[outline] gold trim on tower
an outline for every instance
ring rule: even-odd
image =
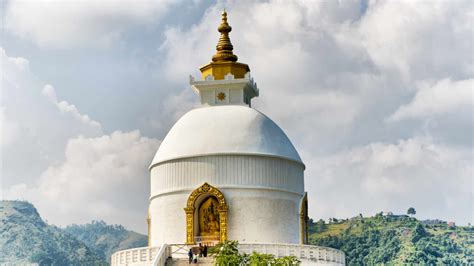
[[[222,192],[218,189],[212,186],[205,182],[203,185],[193,191],[190,195],[187,201],[187,204],[184,210],[186,214],[186,244],[195,244],[194,235],[195,237],[195,232],[194,223],[196,206],[195,205],[196,200],[201,196],[204,195],[214,196],[217,200],[219,204],[218,208],[220,224],[220,233],[219,238],[221,243],[227,240],[227,220],[228,206],[226,203],[225,198]]]
[[[309,221],[308,212],[308,204],[307,193],[306,191],[301,201],[300,210],[300,243],[303,244],[308,244],[308,225]]]

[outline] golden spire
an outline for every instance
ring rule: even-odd
[[[213,55],[212,60],[214,62],[223,62],[227,61],[236,62],[238,58],[237,56],[233,54],[233,46],[230,40],[229,36],[229,32],[231,32],[232,28],[227,21],[227,14],[225,10],[222,14],[222,19],[221,23],[218,28],[218,30],[221,34],[216,49],[217,51],[215,55]]]
[[[217,44],[216,49],[217,50],[216,54],[212,56],[212,61],[206,65],[200,68],[203,80],[211,76],[212,76],[214,80],[223,80],[229,74],[233,75],[235,79],[240,79],[245,77],[246,73],[250,71],[249,66],[245,64],[237,62],[238,57],[233,54],[233,46],[231,42],[229,37],[229,33],[232,29],[227,20],[227,13],[225,10],[222,14],[222,19],[221,23],[218,28],[221,35]]]

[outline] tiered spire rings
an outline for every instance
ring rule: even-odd
[[[222,14],[222,20],[220,26],[219,24],[218,30],[221,34],[216,49],[217,51],[215,55],[213,55],[212,60],[214,62],[223,62],[227,61],[236,62],[239,58],[233,54],[233,46],[230,40],[229,36],[229,32],[231,32],[232,28],[227,21],[227,13],[225,10]]]

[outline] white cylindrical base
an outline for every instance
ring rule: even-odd
[[[299,206],[302,196],[295,193],[254,188],[221,188],[229,207],[228,214],[228,239],[249,243],[291,243],[295,244],[300,243],[299,235]],[[150,229],[150,241],[152,246],[159,246],[163,244],[174,244],[186,242],[186,221],[184,208],[191,191],[180,191],[182,192],[171,193],[153,198],[150,204],[150,216],[151,220]]]
[[[184,209],[192,192],[206,182],[221,191],[228,206],[227,221],[227,239],[250,243],[300,243],[300,220],[301,204],[304,193],[304,182],[303,177],[304,167],[301,163],[281,158],[249,155],[213,155],[178,159],[154,166],[151,170],[151,194],[149,211],[150,215],[150,245],[157,246],[164,244],[186,243],[186,217]]]

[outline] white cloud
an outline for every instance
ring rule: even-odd
[[[402,82],[408,82],[412,79],[422,80],[427,79],[441,79],[446,77],[446,72],[453,75],[456,80],[473,74],[473,65],[472,40],[467,36],[472,36],[472,20],[474,15],[472,2],[465,1],[370,1],[366,14],[361,21],[358,30],[358,36],[370,55],[371,59],[384,71],[398,71]]]
[[[70,104],[66,101],[58,101],[54,87],[48,84],[46,85],[45,85],[43,89],[42,94],[46,96],[52,103],[56,105],[59,111],[63,113],[68,113],[70,114],[76,119],[84,124],[88,125],[92,127],[100,128],[102,126],[97,122],[95,121],[90,119],[88,115],[86,115],[80,114],[76,106]]]
[[[474,89],[474,79],[456,81],[452,81],[449,79],[443,79],[432,85],[425,83],[420,84],[415,96],[410,103],[401,106],[389,117],[388,121],[395,121],[405,119],[409,119],[424,118],[449,113],[455,113],[460,114],[467,111],[472,115],[472,111],[474,99],[473,89]]]
[[[149,25],[158,23],[174,1],[145,0],[135,1],[131,0],[119,1],[50,1],[46,0],[36,1],[12,0],[6,3],[4,19],[4,28],[12,33],[31,40],[42,47],[64,48],[71,47],[107,47],[118,41],[125,31],[135,26],[145,27]]]
[[[260,97],[254,100],[253,106],[265,112],[283,128],[294,142],[307,166],[305,173],[313,217],[349,216],[361,212],[372,214],[381,210],[405,211],[411,205],[419,206],[422,217],[439,217],[468,222],[471,209],[467,206],[456,206],[455,202],[471,201],[469,179],[472,174],[472,154],[462,148],[471,146],[472,119],[455,121],[449,116],[438,117],[436,121],[443,129],[424,123],[411,123],[405,119],[449,112],[458,108],[472,112],[472,85],[470,80],[473,75],[472,31],[473,7],[469,1],[416,2],[412,1],[369,1],[365,11],[360,1],[309,1],[305,2],[269,1],[241,4],[234,2],[227,4],[229,21],[233,29],[230,36],[240,62],[248,63],[260,89]],[[218,36],[216,29],[220,19],[220,10],[217,5],[208,9],[200,21],[188,29],[170,27],[166,33],[166,40],[160,50],[166,54],[162,69],[169,81],[184,80],[188,74],[198,75],[198,67],[210,61]],[[384,123],[395,111],[399,123]],[[418,86],[428,81],[440,81],[432,86]],[[462,126],[463,133],[453,133]],[[415,93],[415,99],[407,104]]]
[[[233,28],[231,38],[240,61],[248,63],[261,90],[261,95],[253,104],[279,123],[294,142],[306,163],[306,187],[310,194],[311,215],[316,218],[350,216],[360,212],[371,214],[385,209],[403,213],[412,204],[422,217],[443,218],[467,222],[472,211],[468,205],[460,206],[459,202],[471,202],[472,187],[469,182],[472,172],[471,137],[468,142],[454,134],[461,124],[463,136],[472,133],[472,122],[463,120],[451,127],[441,126],[448,131],[443,138],[439,138],[440,130],[412,120],[436,114],[438,123],[445,126],[443,115],[472,105],[472,98],[466,98],[466,85],[472,86],[473,65],[472,46],[472,4],[468,1],[415,2],[411,1],[369,1],[366,12],[359,1],[270,1],[266,2],[228,2],[229,22]],[[67,224],[64,213],[71,212],[75,223],[100,218],[138,228],[147,205],[140,197],[149,182],[145,167],[154,149],[144,147],[157,145],[156,140],[143,138],[139,133],[116,133],[103,137],[90,118],[78,112],[73,104],[57,100],[55,90],[37,81],[29,71],[27,59],[7,58],[6,81],[9,101],[1,103],[0,122],[14,132],[20,132],[21,145],[11,139],[7,141],[12,160],[3,164],[9,167],[17,161],[16,176],[23,176],[25,162],[36,160],[43,163],[35,170],[42,178],[36,183],[19,181],[7,191],[14,195],[30,195],[33,190],[44,197],[40,204],[51,223]],[[141,26],[160,20],[154,16],[166,11],[153,2],[148,10],[144,5],[116,5],[107,1],[85,5],[67,3],[60,5],[47,3],[35,10],[23,2],[8,3],[5,22],[7,30],[31,39],[43,47],[106,46],[121,36],[128,27]],[[221,9],[218,4],[210,7],[196,24],[186,28],[171,25],[165,33],[166,40],[160,47],[158,77],[165,76],[164,84],[181,88],[187,83],[188,74],[199,75],[198,67],[210,61],[218,38],[217,28]],[[190,90],[176,95],[160,95],[161,105],[144,109],[151,118],[142,118],[156,131],[164,131],[184,112],[194,105]],[[128,204],[116,198],[115,192],[128,185],[139,195]],[[83,206],[94,204],[100,214]],[[28,94],[20,94],[22,88],[32,88]],[[457,146],[449,142],[454,138],[461,139]],[[395,123],[383,123],[390,116]],[[129,154],[120,152],[128,149],[136,151]],[[58,190],[56,183],[62,184],[64,191]],[[59,210],[57,215],[52,211],[54,206]]]
[[[306,136],[305,141],[320,144],[327,143],[327,138],[334,138],[335,134],[342,138],[345,134],[346,130],[333,131],[338,128],[349,128],[361,110],[367,94],[379,88],[383,78],[368,72],[371,64],[364,61],[368,59],[361,48],[342,40],[337,40],[332,32],[341,31],[339,23],[345,25],[358,17],[358,2],[308,2],[304,3],[271,1],[270,3],[252,3],[247,5],[229,4],[229,22],[233,28],[230,36],[234,46],[234,51],[239,57],[239,61],[248,63],[261,91],[261,96],[254,101],[254,107],[260,109],[291,130],[290,135]],[[198,67],[210,61],[219,36],[216,29],[220,21],[220,8],[215,6],[208,9],[201,21],[188,29],[170,27],[166,33],[166,40],[160,50],[165,53],[162,70],[169,81],[184,80],[191,73],[198,76]],[[317,132],[301,132],[301,126],[310,124],[321,125]],[[322,23],[329,27],[319,27]]]
[[[159,144],[159,140],[142,137],[139,131],[125,132],[117,131],[109,135],[103,135],[101,124],[80,112],[76,106],[58,98],[55,88],[51,85],[45,85],[30,71],[28,59],[10,57],[0,48],[3,78],[1,89],[0,113],[1,139],[0,151],[2,187],[0,197],[8,199],[25,199],[34,203],[44,218],[57,225],[65,225],[71,223],[84,223],[94,219],[102,219],[112,223],[119,223],[142,232],[145,227],[146,212],[149,193],[148,166]]]
[[[0,147],[9,145],[16,137],[16,136],[19,132],[18,133],[19,130],[18,125],[11,121],[8,121],[5,114],[5,108],[1,106],[0,111]]]
[[[36,184],[29,186],[21,183],[13,186],[5,193],[7,198],[23,198],[29,200],[35,204],[42,216],[57,225],[65,225],[73,223],[84,223],[94,219],[102,219],[110,223],[118,223],[142,232],[145,227],[149,193],[149,178],[148,167],[159,144],[158,140],[142,137],[138,131],[128,132],[118,132],[94,138],[79,137],[69,140],[65,149],[65,160],[59,164],[49,167],[41,176]]]
[[[243,5],[233,2],[228,3],[229,22],[233,29],[230,35],[240,62],[248,63],[260,89],[260,97],[255,99],[253,106],[263,111],[283,126],[291,137],[298,136],[297,145],[314,146],[311,150],[337,149],[337,146],[388,137],[384,131],[393,125],[384,125],[384,119],[406,103],[406,99],[413,94],[413,88],[422,81],[443,79],[462,80],[471,78],[473,73],[472,30],[468,25],[474,13],[469,1],[448,2],[442,1],[433,3],[406,1],[369,1],[365,11],[360,1],[322,1],[292,2],[271,1],[267,2],[254,2]],[[220,6],[211,6],[200,21],[188,29],[170,27],[165,34],[166,39],[160,49],[165,55],[162,70],[170,82],[185,81],[188,74],[199,76],[198,67],[210,61],[218,36],[216,28],[220,20]],[[409,126],[400,124],[398,131],[417,131]],[[309,124],[317,126],[318,131],[302,126]],[[390,133],[393,141],[399,138],[395,133]]]
[[[0,89],[1,131],[2,143],[0,153],[2,164],[1,174],[3,186],[7,186],[21,182],[29,184],[41,174],[48,166],[61,160],[64,155],[64,147],[69,139],[80,135],[87,136],[102,136],[102,128],[99,123],[80,113],[77,108],[63,101],[58,101],[54,89],[51,85],[45,85],[30,71],[28,59],[9,57],[1,47],[0,54],[2,65],[2,83]]]
[[[398,213],[403,213],[411,206],[415,207],[419,218],[438,218],[456,221],[463,224],[473,221],[469,215],[472,211],[472,155],[469,148],[454,148],[433,142],[430,138],[413,138],[391,143],[375,143],[342,151],[330,156],[312,158],[307,164],[311,171],[317,174],[307,180],[307,188],[311,199],[310,212],[313,217],[351,217],[359,213],[370,215],[380,211],[392,211]]]

